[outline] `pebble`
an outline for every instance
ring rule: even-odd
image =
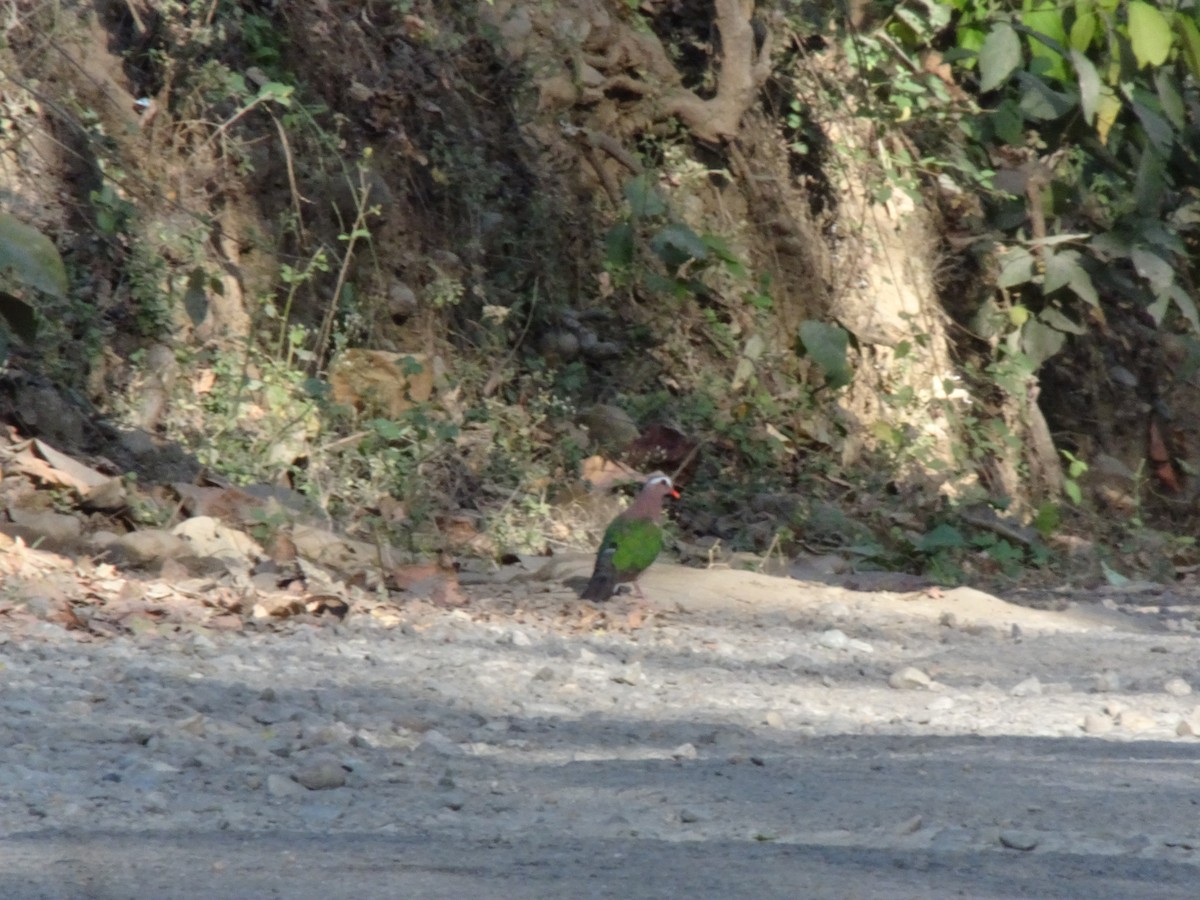
[[[829,649],[844,649],[848,647],[850,639],[844,632],[839,629],[830,629],[818,635],[817,642],[819,645]]]
[[[1186,680],[1179,676],[1175,676],[1167,680],[1163,686],[1163,690],[1171,696],[1180,697],[1186,696],[1192,693],[1192,687]]]
[[[1109,693],[1121,690],[1122,682],[1119,673],[1112,671],[1105,671],[1094,676],[1093,685],[1093,691],[1099,693]]]
[[[1005,848],[1026,852],[1034,850],[1038,845],[1039,837],[1031,832],[1018,830],[1002,830],[999,834],[999,841]]]
[[[340,765],[333,762],[319,762],[296,771],[293,777],[296,782],[309,790],[326,790],[339,788],[345,785],[347,777],[347,771]]]
[[[1149,730],[1155,727],[1157,723],[1154,718],[1144,713],[1134,710],[1124,710],[1117,717],[1117,723],[1122,729],[1135,732],[1139,732]]]
[[[454,741],[436,729],[432,729],[423,735],[421,742],[417,746],[417,751],[443,756],[460,756],[464,754],[463,749]]]
[[[277,774],[269,774],[266,783],[268,793],[272,796],[278,798],[303,795],[307,793],[307,789],[293,779]]]
[[[889,686],[898,690],[928,689],[932,684],[932,680],[928,674],[916,667],[906,666],[892,673],[888,679]]]
[[[1082,727],[1086,734],[1105,734],[1112,731],[1114,727],[1114,723],[1111,717],[1107,715],[1099,713],[1088,713],[1084,718]]]
[[[1011,696],[1020,698],[1024,697],[1041,695],[1043,692],[1043,687],[1039,679],[1035,675],[1023,680],[1013,687],[1010,691]]]

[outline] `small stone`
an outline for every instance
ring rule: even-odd
[[[850,640],[846,634],[839,629],[829,629],[818,636],[817,643],[821,646],[831,649],[845,649],[848,645]]]
[[[1150,716],[1135,710],[1123,710],[1116,719],[1121,728],[1130,731],[1139,732],[1148,730],[1154,728],[1157,724],[1154,719]]]
[[[915,815],[896,826],[895,833],[899,835],[908,835],[913,834],[920,830],[923,826],[923,816],[919,814]]]
[[[672,758],[676,760],[691,759],[696,759],[698,755],[696,747],[691,743],[686,743],[677,747],[671,751]]]
[[[892,673],[888,680],[889,687],[899,690],[927,689],[931,686],[932,680],[926,673],[915,667],[909,666]]]
[[[302,795],[307,793],[306,789],[294,780],[278,774],[267,775],[266,784],[268,793],[273,797],[279,798]]]
[[[1127,708],[1125,704],[1118,700],[1112,700],[1107,702],[1102,706],[1105,713],[1114,718],[1120,715]]]
[[[1082,727],[1086,734],[1104,734],[1113,730],[1114,725],[1113,721],[1109,716],[1098,713],[1088,713],[1084,718]]]
[[[1014,697],[1019,697],[1036,696],[1042,694],[1043,690],[1040,680],[1036,676],[1032,676],[1016,684],[1010,691],[1010,695]]]
[[[294,778],[296,782],[309,790],[327,790],[345,786],[347,774],[343,767],[333,762],[321,762],[295,772]]]
[[[1029,832],[1014,830],[1005,830],[1000,832],[999,839],[1001,845],[1007,848],[1026,852],[1035,849],[1038,845],[1039,841],[1037,836]]]
[[[773,728],[779,728],[783,727],[783,716],[777,711],[772,710],[772,711],[767,712],[764,718],[765,724]]]
[[[168,808],[168,802],[165,794],[159,791],[152,791],[143,796],[143,807],[146,812],[160,814],[167,812]]]
[[[702,821],[702,816],[696,812],[687,808],[679,810],[679,820],[681,823],[688,824],[694,823]]]
[[[1121,690],[1121,679],[1118,673],[1111,671],[1106,671],[1095,676],[1093,687],[1093,691],[1099,693],[1109,693]]]
[[[1175,732],[1177,736],[1184,737],[1191,737],[1200,736],[1200,715],[1191,715],[1193,716],[1181,718],[1176,727]]]
[[[1189,683],[1181,677],[1176,676],[1169,679],[1163,684],[1163,690],[1168,694],[1172,696],[1179,697],[1190,695],[1193,689]]]
[[[453,756],[462,755],[464,751],[457,743],[435,729],[431,730],[425,733],[416,750],[442,756]]]

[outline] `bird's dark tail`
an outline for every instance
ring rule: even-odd
[[[607,601],[613,594],[617,584],[616,573],[609,560],[603,558],[598,560],[595,569],[591,578],[581,595],[581,599],[597,602]]]

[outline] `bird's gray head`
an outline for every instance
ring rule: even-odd
[[[643,492],[661,497],[670,496],[678,499],[681,494],[675,489],[671,477],[659,472],[650,475],[645,482],[643,488]]]

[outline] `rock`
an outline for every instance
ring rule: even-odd
[[[172,534],[187,541],[192,555],[203,557],[212,557],[234,563],[244,563],[259,558],[264,554],[261,546],[245,532],[229,527],[215,518],[207,516],[195,516],[183,521],[172,530]]]
[[[1044,692],[1040,681],[1036,676],[1032,676],[1016,684],[1010,691],[1010,695],[1014,697],[1038,696]]]
[[[889,687],[899,690],[928,689],[932,684],[932,680],[926,673],[915,667],[909,666],[898,670],[891,675],[888,680]]]
[[[620,407],[608,404],[597,404],[589,409],[580,420],[580,424],[586,426],[591,437],[595,444],[611,453],[627,448],[641,433],[630,415]]]
[[[1186,680],[1181,677],[1176,676],[1169,679],[1163,684],[1163,690],[1171,696],[1180,697],[1192,694],[1192,687]]]
[[[1115,692],[1121,690],[1121,679],[1118,673],[1111,671],[1106,671],[1095,676],[1093,688],[1093,691],[1098,693]]]
[[[1117,723],[1122,729],[1135,732],[1145,731],[1154,728],[1157,724],[1153,717],[1135,710],[1124,710],[1117,717]]]
[[[693,759],[697,759],[698,752],[695,746],[691,742],[680,745],[671,751],[672,758],[676,760]]]
[[[1084,718],[1082,727],[1085,733],[1092,734],[1104,734],[1112,731],[1114,726],[1114,721],[1109,716],[1099,713],[1088,713]]]
[[[111,545],[111,549],[131,562],[145,564],[182,556],[190,552],[188,541],[169,532],[159,529],[146,529],[122,535]]]
[[[1200,707],[1196,707],[1191,713],[1181,718],[1176,727],[1175,733],[1179,736],[1184,737],[1195,737],[1200,736]]]
[[[458,744],[436,729],[432,729],[424,734],[416,749],[417,751],[442,756],[456,756],[463,755],[463,750]]]
[[[902,822],[895,827],[894,832],[899,835],[910,835],[915,833],[923,827],[923,815],[917,814]]]
[[[323,761],[301,769],[294,774],[294,780],[308,790],[326,790],[338,788],[346,785],[347,771],[339,764],[329,761]]]
[[[1031,851],[1038,846],[1039,840],[1035,834],[1025,831],[1007,829],[1000,832],[999,839],[1001,845],[1007,848],[1026,852]]]
[[[11,505],[8,511],[10,517],[28,544],[34,545],[40,541],[46,541],[58,545],[67,544],[76,540],[80,537],[82,530],[81,522],[77,517],[46,510],[24,510]]]
[[[276,774],[267,775],[266,784],[268,793],[272,796],[278,798],[303,795],[307,792],[305,787],[292,779]]]
[[[818,636],[817,643],[821,646],[830,649],[845,649],[849,644],[849,639],[847,635],[839,629],[829,629]]]

